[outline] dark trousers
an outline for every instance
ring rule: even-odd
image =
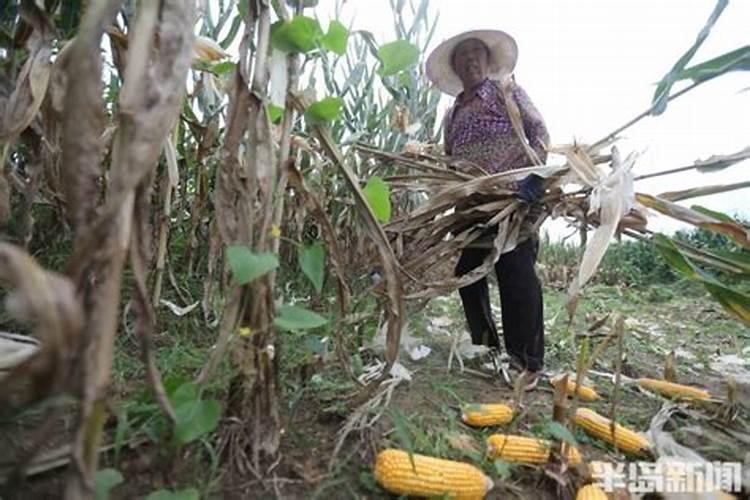
[[[532,238],[518,245],[515,249],[500,256],[495,266],[501,301],[503,334],[506,351],[520,363],[522,367],[532,371],[541,370],[543,366],[544,350],[544,334],[542,289],[534,268],[538,250],[538,239]],[[490,306],[488,279],[484,278],[459,290],[461,299],[471,335],[473,344],[499,347],[498,334]],[[462,253],[455,270],[456,276],[460,276],[479,266],[491,250],[480,248],[465,248]]]

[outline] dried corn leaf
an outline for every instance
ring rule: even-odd
[[[633,208],[635,201],[633,182],[632,167],[636,157],[632,154],[624,161],[620,161],[619,156],[613,151],[613,172],[600,183],[594,187],[590,198],[589,209],[589,215],[596,214],[600,224],[595,230],[585,249],[579,268],[578,274],[569,287],[567,308],[570,316],[574,313],[578,295],[581,289],[594,274],[616,231],[621,220]]]
[[[719,193],[728,192],[750,187],[750,181],[741,182],[732,184],[724,184],[704,186],[677,191],[672,191],[659,194],[657,197],[668,201],[674,202],[697,197],[710,195]]]
[[[733,222],[723,221],[702,213],[655,196],[641,193],[637,193],[636,197],[639,202],[647,207],[673,218],[693,225],[697,227],[724,234],[734,239],[737,243],[746,248],[750,247],[750,234],[747,229]]]
[[[20,72],[16,85],[6,104],[0,125],[0,143],[11,141],[29,126],[39,110],[47,91],[52,67],[51,59],[52,43],[54,36],[54,28],[46,17],[43,11],[34,6],[26,5],[21,10],[21,16],[34,29],[28,40],[27,45],[30,53]]]

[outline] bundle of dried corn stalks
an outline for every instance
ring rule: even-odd
[[[386,178],[395,196],[401,193],[427,193],[427,200],[410,212],[402,213],[384,227],[400,262],[400,269],[404,275],[408,299],[428,299],[474,282],[489,273],[499,255],[514,248],[518,241],[522,222],[528,216],[536,229],[550,215],[567,217],[583,226],[592,224],[603,228],[599,237],[597,231],[593,240],[608,242],[620,223],[637,229],[645,226],[645,218],[634,196],[631,169],[635,157],[621,161],[618,154],[602,156],[587,148],[575,145],[556,147],[549,152],[566,157],[563,164],[525,168],[487,176],[480,168],[463,161],[456,162],[443,157],[421,154],[400,154],[388,153],[363,145],[357,145],[358,152],[392,168],[403,168],[407,173]],[[521,179],[532,172],[545,178],[545,193],[540,202],[544,209],[542,214],[518,198],[509,183]],[[465,247],[484,247],[490,250],[482,265],[460,278],[453,275],[453,264]],[[587,266],[579,281],[585,282],[593,272],[606,246],[600,251],[593,251],[584,260]],[[603,167],[610,164],[609,172]]]
[[[679,220],[727,234],[744,247],[748,246],[748,231],[737,224],[672,203],[674,192],[656,196],[635,192],[633,170],[636,154],[622,158],[614,145],[607,155],[601,151],[610,144],[601,142],[592,146],[572,144],[549,148],[550,160],[558,164],[526,168],[490,175],[468,162],[422,153],[419,148],[412,148],[402,154],[386,152],[361,144],[355,146],[358,153],[378,163],[380,167],[405,171],[386,178],[394,197],[425,198],[414,210],[400,212],[385,228],[403,274],[406,299],[429,299],[475,282],[489,273],[500,254],[510,250],[519,242],[519,230],[525,217],[532,217],[533,228],[538,228],[548,216],[565,218],[571,225],[583,230],[593,229],[576,276],[570,284],[568,310],[572,316],[581,287],[594,275],[609,243],[617,233],[644,238],[653,234],[647,227],[647,208]],[[512,181],[519,180],[532,173],[545,178],[545,193],[539,203],[544,209],[536,216],[534,208],[520,199],[510,187]],[[490,250],[482,265],[464,276],[455,277],[453,270],[462,248],[483,247]],[[711,167],[722,168],[750,157],[750,148],[730,155],[713,157],[685,168],[665,170],[664,175],[690,168],[704,170]],[[705,194],[706,188],[677,192],[679,199]],[[711,193],[741,188],[745,185],[709,186]]]

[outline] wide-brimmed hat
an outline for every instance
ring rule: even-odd
[[[458,95],[463,89],[463,85],[459,77],[455,72],[452,65],[452,56],[457,45],[465,40],[475,38],[481,40],[489,48],[490,54],[488,62],[488,77],[493,80],[501,81],[511,75],[517,61],[518,51],[516,41],[508,34],[499,30],[474,30],[459,34],[442,42],[439,46],[435,48],[428,58],[426,64],[426,75],[441,91],[454,96]]]

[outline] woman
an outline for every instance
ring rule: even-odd
[[[458,159],[469,160],[491,174],[527,167],[545,160],[549,136],[543,119],[526,94],[511,76],[517,59],[517,46],[512,37],[502,31],[490,30],[475,30],[453,37],[436,48],[427,60],[427,76],[444,92],[458,97],[444,119],[444,144],[446,154]],[[544,350],[544,334],[542,289],[534,268],[538,250],[538,237],[533,219],[540,213],[538,204],[524,222],[516,247],[500,256],[495,266],[501,297],[503,334],[505,347],[511,359],[511,367],[521,371],[528,390],[536,386],[543,366]],[[499,349],[499,338],[490,306],[487,278],[482,279],[459,290],[473,343]],[[523,201],[534,204],[542,194],[542,179],[533,174],[512,186]],[[482,264],[490,249],[467,247],[463,252],[455,269],[459,277]],[[517,107],[521,117],[523,131],[514,128],[508,107]]]

